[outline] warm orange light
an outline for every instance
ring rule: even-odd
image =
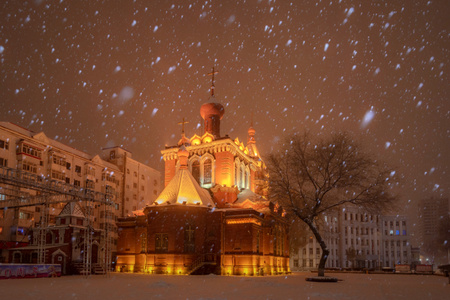
[[[253,218],[238,218],[240,219],[235,218],[237,219],[232,219],[226,220],[226,224],[247,224],[252,223],[257,225],[261,225],[261,223],[260,221]]]
[[[208,143],[212,142],[212,137],[208,136],[206,136],[203,140],[204,143]]]
[[[199,139],[194,139],[196,140],[192,140],[191,143],[193,145],[200,145],[201,144],[201,140]]]

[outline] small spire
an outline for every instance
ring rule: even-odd
[[[187,120],[186,122],[184,116],[182,122],[179,122],[178,125],[182,125],[182,134],[184,137],[185,130],[185,126],[183,126],[187,123],[189,123]]]
[[[185,133],[185,124],[190,122],[184,120],[186,119],[183,116],[183,121],[178,123],[178,125],[182,125],[182,130],[181,139],[178,144],[179,145],[191,144],[188,138],[186,138]]]
[[[211,75],[212,77],[212,82],[210,90],[211,90],[211,96],[214,96],[214,87],[215,89],[214,82],[214,74],[217,74],[218,72],[214,70],[214,66],[213,65],[212,72],[207,75]]]

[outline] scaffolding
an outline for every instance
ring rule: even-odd
[[[103,249],[104,255],[100,259],[99,265],[103,272],[108,276],[111,269],[112,248],[112,240],[108,217],[112,215],[115,204],[115,194],[106,190],[106,193],[99,192],[73,185],[57,180],[49,179],[39,175],[16,169],[0,166],[0,192],[3,196],[0,200],[0,210],[5,209],[17,208],[35,206],[43,206],[41,217],[39,224],[39,234],[37,235],[38,253],[38,259],[39,263],[45,263],[46,247],[46,235],[49,225],[48,215],[50,205],[63,203],[76,202],[82,204],[85,216],[85,224],[83,254],[83,269],[82,273],[87,276],[91,274],[92,268],[92,254],[93,236],[95,232],[92,222],[94,204],[104,205],[105,216],[104,229],[101,234],[104,242]],[[25,189],[36,191],[37,195],[31,195],[20,190]]]

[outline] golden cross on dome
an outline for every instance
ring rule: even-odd
[[[183,121],[178,123],[178,125],[182,125],[182,134],[186,133],[185,132],[185,126],[183,126],[187,123],[189,123],[187,120],[186,122],[184,117],[183,116]]]
[[[207,75],[211,75],[212,77],[211,92],[211,96],[214,96],[214,74],[217,74],[218,72],[214,70],[214,66],[213,65],[212,72]]]

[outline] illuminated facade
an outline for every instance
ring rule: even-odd
[[[250,127],[247,145],[236,139],[220,136],[220,121],[224,113],[224,107],[217,103],[206,103],[201,108],[200,114],[204,120],[204,132],[202,136],[195,135],[190,138],[185,137],[183,120],[182,137],[176,146],[166,148],[162,152],[165,163],[165,188],[155,201],[133,217],[119,219],[118,225],[119,229],[118,252],[116,270],[124,272],[139,272],[165,274],[199,274],[244,275],[283,274],[289,272],[288,225],[282,208],[266,199],[267,176],[264,164],[256,147],[255,130]]]

